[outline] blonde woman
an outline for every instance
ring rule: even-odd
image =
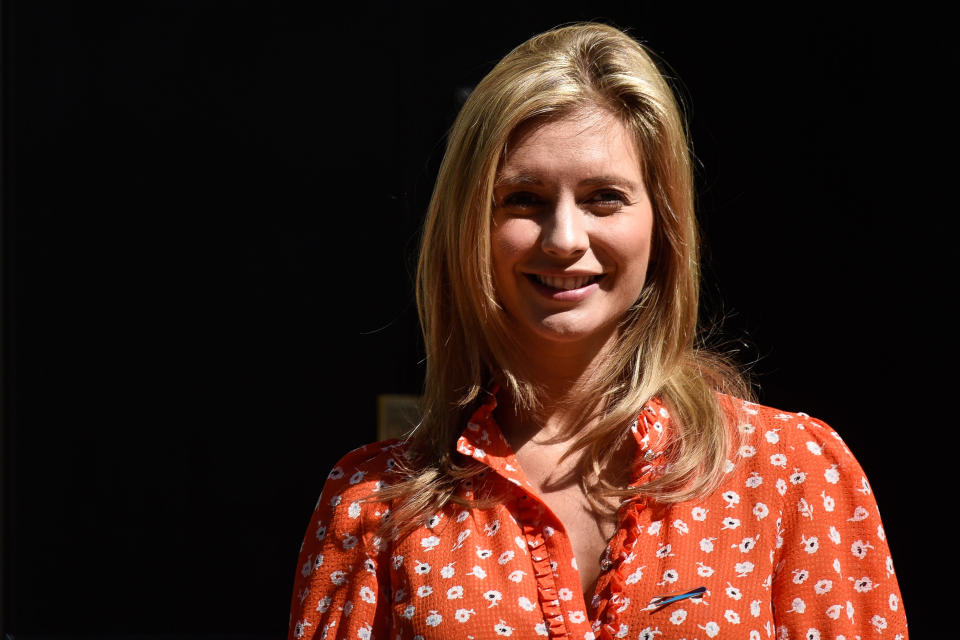
[[[667,83],[643,47],[614,27],[580,23],[538,35],[512,51],[478,84],[453,125],[427,217],[418,271],[418,303],[428,356],[422,421],[407,439],[372,444],[347,454],[328,476],[301,550],[290,621],[290,638],[520,638],[787,637],[906,637],[906,621],[876,505],[861,469],[835,432],[818,419],[752,404],[742,378],[719,358],[696,347],[698,247],[689,152],[683,119]]]

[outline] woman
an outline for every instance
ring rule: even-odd
[[[328,477],[302,547],[290,623],[292,638],[695,637],[906,637],[906,622],[875,502],[860,467],[834,432],[817,419],[751,404],[745,383],[722,360],[695,347],[698,294],[698,249],[689,154],[683,121],[670,89],[643,48],[616,28],[583,23],[539,35],[510,52],[477,87],[454,123],[429,209],[418,272],[418,303],[428,352],[423,421],[407,440],[373,444],[346,455]]]

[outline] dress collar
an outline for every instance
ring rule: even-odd
[[[494,387],[489,393],[489,398],[475,410],[457,442],[457,451],[482,463],[513,484],[534,491],[508,442],[492,415],[497,406],[496,394],[499,388]],[[631,486],[637,486],[649,480],[652,475],[661,473],[665,463],[665,451],[670,425],[670,414],[659,397],[653,397],[645,404],[630,428],[637,445],[631,471]]]

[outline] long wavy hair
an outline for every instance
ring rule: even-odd
[[[717,392],[749,397],[749,386],[723,358],[697,346],[699,279],[699,240],[694,208],[693,178],[686,125],[671,88],[645,47],[618,29],[603,24],[581,23],[554,29],[531,38],[504,57],[473,90],[452,126],[425,222],[417,274],[417,301],[427,358],[421,422],[409,437],[405,480],[388,488],[381,498],[394,498],[386,526],[397,535],[411,530],[455,496],[458,481],[478,474],[481,466],[455,452],[455,443],[471,413],[496,378],[524,410],[539,407],[539,387],[523,375],[523,362],[515,362],[515,338],[495,290],[491,256],[492,196],[495,177],[510,135],[526,122],[556,119],[581,108],[600,108],[614,114],[633,135],[642,160],[642,173],[654,210],[652,253],[645,287],[621,323],[615,344],[589,382],[586,396],[600,399],[599,408],[588,417],[591,428],[575,433],[570,451],[583,451],[580,461],[581,482],[595,508],[602,510],[602,496],[644,496],[666,504],[702,496],[718,486],[735,437]],[[617,468],[612,459],[617,444],[645,403],[656,394],[670,407],[676,426],[667,473],[638,488],[619,487],[607,470]]]

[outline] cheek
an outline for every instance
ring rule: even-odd
[[[536,224],[529,220],[519,219],[512,219],[495,224],[491,236],[491,248],[494,272],[502,277],[508,274],[521,259],[534,247],[539,236],[539,230]]]
[[[647,270],[652,248],[652,221],[645,217],[638,220],[632,220],[628,223],[621,225],[610,234],[610,246],[624,270],[630,272],[633,277],[643,277]]]

